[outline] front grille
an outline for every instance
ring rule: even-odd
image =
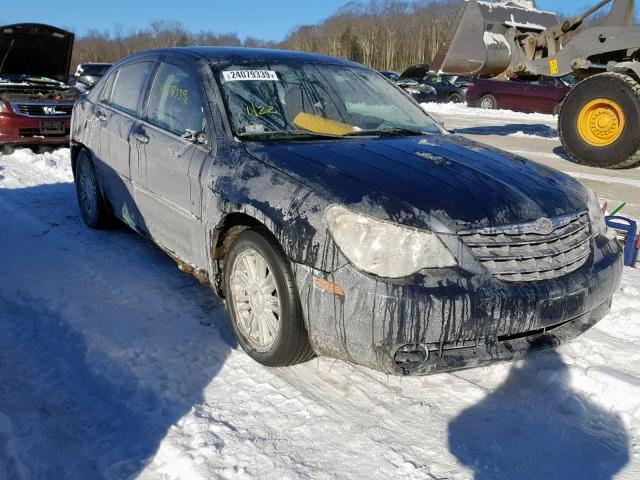
[[[62,117],[71,116],[73,105],[67,104],[40,104],[26,103],[24,104],[16,104],[14,107],[17,113],[27,116],[46,117]]]
[[[588,214],[586,212],[581,214],[550,219],[552,231],[547,234],[536,233],[538,222],[526,224],[460,232],[458,235],[471,250],[475,258],[500,280],[514,282],[526,282],[552,279],[562,276],[578,269],[586,262],[591,250],[590,244],[591,232]]]

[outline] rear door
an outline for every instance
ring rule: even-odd
[[[185,62],[177,59],[165,59],[160,64],[149,92],[146,109],[146,118],[134,128],[131,141],[136,143],[140,181],[136,185],[136,200],[146,220],[146,225],[154,240],[176,257],[190,263],[200,254],[202,240],[202,188],[200,180],[202,168],[211,151],[210,146],[211,140],[206,122],[207,108],[203,86],[198,72]]]
[[[132,186],[131,149],[130,138],[132,130],[138,119],[144,97],[155,63],[153,57],[126,64],[111,74],[101,99],[100,105],[96,112],[102,124],[100,143],[100,155],[102,162],[98,173],[101,178],[101,184],[116,214],[133,228],[139,229],[144,224],[132,197]]]

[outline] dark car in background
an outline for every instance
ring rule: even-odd
[[[550,113],[557,114],[564,99],[572,88],[565,79],[540,76],[538,77],[528,77],[509,80],[481,79],[475,79],[469,86],[467,93],[467,103],[471,106],[487,109],[506,109],[531,113]]]
[[[434,88],[420,83],[411,79],[402,79],[399,73],[391,71],[381,71],[380,73],[406,92],[415,100],[419,103],[434,101],[436,97],[436,92]]]
[[[72,33],[50,26],[38,24],[14,24],[0,27],[0,131],[0,145],[21,145],[64,144],[68,143],[72,108],[77,94],[65,82],[68,74],[74,37]]]
[[[400,73],[392,71],[380,71],[381,74],[390,80],[394,82],[396,82],[400,77]]]
[[[76,71],[72,78],[74,85],[84,90],[90,89],[109,69],[113,65],[110,63],[86,63],[77,65]]]
[[[400,79],[418,81],[420,84],[432,87],[436,92],[435,101],[440,102],[462,103],[466,101],[466,92],[468,85],[467,78],[448,75],[440,75],[429,71],[429,65],[423,64],[410,67],[401,74]]]
[[[608,311],[622,274],[621,245],[608,233],[597,196],[570,176],[527,160],[446,132],[423,110],[378,73],[356,63],[337,58],[298,52],[241,48],[190,47],[141,52],[120,61],[88,94],[80,97],[74,108],[71,158],[81,215],[89,227],[104,227],[113,215],[156,243],[182,266],[223,295],[238,342],[254,360],[273,367],[303,362],[315,354],[338,358],[395,374],[421,374],[514,358],[567,341],[590,328]]]

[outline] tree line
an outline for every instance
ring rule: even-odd
[[[266,41],[251,37],[240,39],[236,33],[192,32],[182,23],[170,21],[155,21],[147,28],[125,33],[118,29],[113,32],[92,31],[81,37],[76,38],[73,55],[73,65],[91,62],[113,62],[127,55],[147,49],[194,45],[235,46],[279,48],[314,52],[341,57],[359,62],[379,70],[401,70],[414,64],[430,62],[434,55],[445,40],[461,9],[462,0],[420,0],[416,2],[389,0],[370,0],[366,2],[350,2],[320,24],[300,26],[296,28],[281,42]]]

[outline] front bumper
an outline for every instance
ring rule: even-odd
[[[459,268],[436,270],[414,276],[402,283],[386,281],[358,271],[348,263],[330,274],[295,264],[296,276],[309,336],[316,353],[345,360],[388,373],[401,375],[426,373],[463,368],[521,357],[529,352],[557,346],[587,330],[606,314],[623,272],[620,243],[600,237],[593,241],[592,253],[587,263],[577,270],[559,278],[544,281],[514,283],[499,281],[490,274],[474,274]],[[338,285],[344,292],[344,296],[328,291],[318,279]],[[416,352],[429,352],[421,358]],[[397,353],[409,350],[409,356]]]
[[[8,114],[0,114],[0,144],[18,145],[51,144],[68,144],[71,120],[69,116],[52,118],[29,117],[10,113]],[[62,122],[65,132],[52,134],[42,133],[41,128],[41,122]]]

